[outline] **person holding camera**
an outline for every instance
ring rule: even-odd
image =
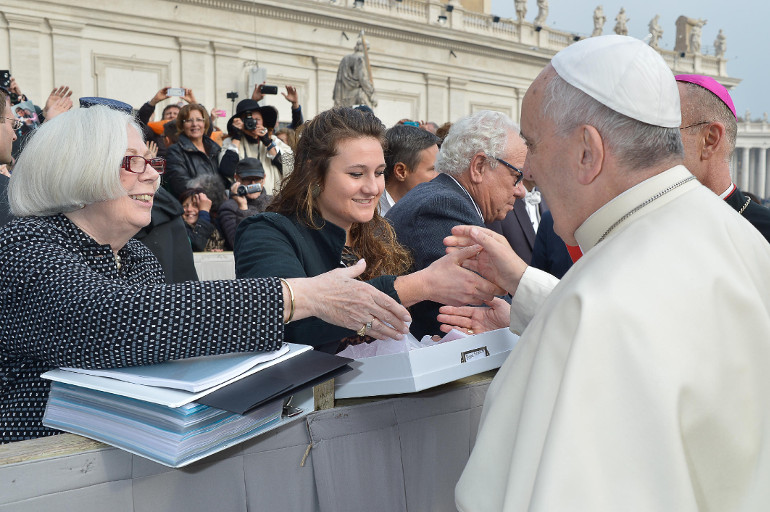
[[[271,106],[259,106],[258,102],[252,99],[245,99],[238,103],[235,114],[228,122],[228,131],[231,136],[222,143],[226,149],[237,151],[239,158],[256,158],[262,165],[265,173],[263,185],[264,191],[268,194],[273,194],[280,189],[282,179],[291,172],[293,166],[292,149],[273,134],[278,118],[278,110]]]
[[[261,162],[255,158],[247,157],[237,163],[235,173],[235,182],[230,189],[230,198],[220,206],[218,216],[222,230],[230,247],[234,247],[236,230],[241,221],[246,218],[255,215],[264,211],[273,197],[265,193],[263,187],[265,172]]]

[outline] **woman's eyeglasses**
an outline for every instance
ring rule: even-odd
[[[121,166],[121,168],[133,173],[140,174],[144,173],[148,164],[155,169],[158,174],[164,174],[166,165],[166,160],[163,158],[158,158],[146,159],[145,157],[137,155],[129,155],[124,157]]]

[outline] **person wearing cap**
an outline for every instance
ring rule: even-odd
[[[219,221],[228,244],[231,248],[235,247],[235,239],[236,229],[243,219],[265,211],[268,203],[272,200],[272,196],[264,192],[263,188],[265,173],[260,161],[251,157],[240,160],[236,166],[235,175],[235,182],[230,189],[230,198],[219,207]],[[259,186],[259,190],[245,194],[238,193],[241,187],[255,186]]]
[[[702,184],[682,165],[681,118],[677,83],[662,57],[644,42],[625,36],[612,35],[585,39],[557,53],[528,89],[522,103],[521,132],[529,149],[523,172],[537,181],[553,212],[555,231],[569,245],[579,245],[584,254],[539,305],[515,347],[489,386],[473,451],[457,485],[455,497],[459,511],[650,510],[763,510],[770,501],[770,489],[765,483],[770,475],[770,382],[765,375],[770,364],[770,275],[767,271],[770,247],[760,233]],[[449,246],[479,243],[483,249],[469,267],[513,294],[512,317],[522,295],[535,296],[525,277],[533,270],[518,262],[501,236],[475,226],[455,227]]]
[[[227,123],[229,137],[223,141],[223,146],[227,149],[236,150],[240,159],[251,157],[259,160],[263,167],[265,174],[263,185],[264,192],[272,195],[280,190],[282,180],[291,172],[293,166],[292,149],[273,134],[278,118],[278,110],[271,106],[261,106],[254,99],[244,99],[238,103],[235,113]]]
[[[736,145],[737,129],[737,117],[735,107],[727,89],[711,77],[700,75],[676,75],[676,79],[680,95],[682,118],[681,133],[685,151],[684,164],[700,182],[722,198],[734,209],[759,230],[768,241],[770,241],[770,209],[755,203],[741,192],[733,182],[730,173],[730,162]]]

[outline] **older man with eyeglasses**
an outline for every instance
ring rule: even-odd
[[[394,205],[386,217],[392,224],[401,243],[410,249],[414,258],[415,270],[423,269],[445,254],[444,238],[450,235],[453,227],[459,225],[483,226],[487,222],[503,219],[512,210],[515,201],[525,196],[526,190],[522,184],[523,175],[521,171],[526,155],[526,148],[519,134],[519,126],[501,112],[480,111],[455,122],[442,145],[435,166],[440,175],[429,182],[416,186]],[[424,301],[412,307],[413,319],[411,331],[418,338],[426,334],[440,334],[440,325],[437,319],[439,304]]]
[[[16,131],[20,126],[21,122],[13,116],[10,103],[10,99],[7,93],[4,89],[0,89],[0,132],[0,165],[11,164],[13,160],[12,155],[12,146],[17,137]],[[0,226],[4,225],[13,218],[8,209],[7,190],[9,178],[0,172]]]

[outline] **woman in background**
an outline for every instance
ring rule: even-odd
[[[239,159],[236,151],[226,151],[222,155],[222,148],[207,135],[210,128],[210,118],[204,107],[197,104],[188,104],[181,108],[175,122],[178,134],[178,141],[168,148],[166,157],[167,161],[167,171],[166,182],[173,195],[178,198],[187,189],[191,187],[190,182],[198,177],[206,175],[218,177],[219,185],[223,192],[228,189],[234,172],[235,166]]]

